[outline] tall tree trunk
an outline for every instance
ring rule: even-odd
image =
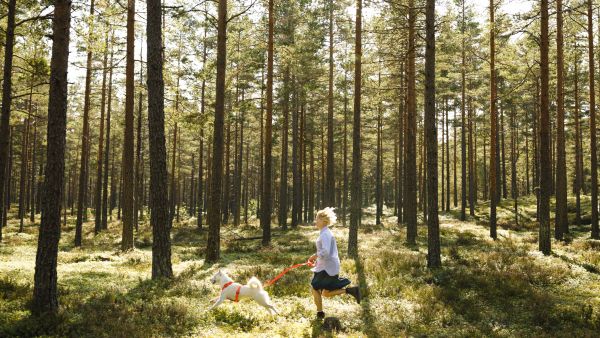
[[[575,133],[575,177],[574,184],[576,200],[576,212],[575,223],[577,226],[581,225],[581,198],[582,176],[582,162],[581,139],[581,130],[579,110],[580,109],[579,102],[579,79],[578,66],[580,58],[578,56],[575,60],[574,71],[574,88],[575,104],[574,111]],[[569,229],[568,226],[564,231],[568,233]]]
[[[226,59],[227,4],[227,0],[219,0],[218,9],[217,57],[217,67],[215,109],[213,144],[213,151],[211,175],[210,197],[208,202],[208,220],[209,230],[207,242],[206,257],[206,262],[215,262],[219,260],[220,254],[221,200],[223,171],[223,137],[225,106],[225,91]]]
[[[355,69],[354,92],[354,115],[353,128],[352,179],[351,212],[348,245],[348,252],[349,256],[358,257],[358,229],[361,223],[361,203],[362,199],[361,184],[361,115],[362,75],[362,0],[356,0],[356,22],[355,45]]]
[[[302,149],[300,135],[299,107],[296,103],[292,113],[292,167],[293,185],[292,190],[293,194],[292,217],[292,221],[291,226],[294,228],[302,221],[302,161]],[[296,91],[295,80],[293,81],[294,91]],[[295,94],[295,100],[298,101],[298,94]]]
[[[518,202],[517,179],[517,171],[516,164],[518,156],[517,151],[517,146],[516,144],[518,141],[516,118],[516,110],[514,106],[511,109],[511,135],[510,144],[511,152],[510,156],[511,164],[511,194],[513,199],[514,209],[515,225],[518,226]]]
[[[26,183],[28,163],[28,159],[27,152],[29,140],[29,134],[31,115],[31,101],[29,107],[29,115],[26,119],[23,127],[21,153],[20,183],[19,188],[19,203],[18,216],[20,224],[19,228],[19,232],[23,232],[25,212],[25,207]]]
[[[94,196],[95,212],[95,224],[94,233],[97,234],[102,230],[102,192],[103,182],[102,177],[103,169],[102,165],[104,140],[104,124],[105,110],[106,96],[107,74],[108,52],[108,48],[109,40],[107,31],[105,39],[105,48],[103,62],[102,92],[101,95],[100,120],[100,126],[98,146],[96,181],[96,187]]]
[[[33,224],[35,221],[35,212],[36,180],[36,160],[37,138],[37,125],[39,124],[39,120],[34,116],[33,125],[34,125],[33,140],[31,148],[31,168],[30,173],[31,171],[30,192],[30,209],[29,207],[30,213],[30,222]]]
[[[162,43],[162,32],[161,17],[162,9],[160,0],[148,0],[147,5],[147,58],[148,118],[150,161],[150,224],[152,228],[153,239],[152,246],[152,278],[172,277],[170,232],[171,224],[168,205],[167,160],[164,120],[164,92]]]
[[[114,56],[113,46],[114,42],[114,33],[111,33],[111,41],[110,64],[108,90],[108,99],[106,111],[106,141],[104,152],[104,174],[102,198],[102,222],[101,229],[106,230],[108,222],[109,200],[109,192],[108,188],[109,184],[109,157],[111,142],[111,123],[112,101],[113,68],[114,68],[113,62]],[[109,212],[113,212],[111,207]],[[112,214],[111,215],[112,220]]]
[[[504,111],[505,111],[504,107],[501,109],[500,122],[500,127],[498,130],[500,134],[501,142],[501,171],[502,177],[501,175],[502,189],[502,198],[505,199],[507,198],[507,184],[506,173],[505,140],[505,129],[506,127],[504,121]]]
[[[4,187],[6,180],[5,176],[7,173],[6,169],[7,167],[9,147],[9,136],[11,133],[10,124],[10,120],[12,97],[12,72],[15,31],[16,0],[8,0],[7,23],[5,34],[5,53],[3,73],[2,102],[0,121],[0,216],[4,213],[5,204],[4,199]],[[0,226],[0,242],[2,239],[2,229]],[[6,188],[7,191],[11,188]]]
[[[198,208],[197,225],[199,229],[202,229],[203,217],[203,210],[206,204],[202,203],[203,199],[203,159],[204,137],[204,128],[201,128],[200,135],[199,158],[198,187],[197,191],[198,199]],[[205,98],[206,88],[206,80],[205,75],[202,80],[201,93],[201,116],[205,118],[206,96]],[[203,68],[204,70],[206,66],[207,54],[207,29],[205,26],[204,30],[202,62]],[[207,185],[209,184],[207,179]],[[207,155],[209,152],[207,150]]]
[[[334,154],[334,96],[333,79],[334,75],[333,54],[334,49],[333,48],[334,9],[334,0],[329,0],[329,70],[328,93],[328,104],[327,127],[327,169],[325,187],[325,206],[333,207],[335,203],[335,187]]]
[[[477,192],[475,184],[476,171],[476,167],[474,161],[474,157],[476,156],[476,152],[474,148],[473,127],[473,107],[472,98],[469,98],[468,119],[468,159],[469,173],[468,177],[469,183],[469,212],[470,216],[475,217],[475,203]]]
[[[287,183],[288,169],[288,145],[289,123],[289,84],[290,78],[289,67],[286,66],[284,72],[283,85],[282,112],[283,116],[281,136],[281,146],[282,150],[281,157],[280,177],[279,210],[279,226],[287,230],[287,217],[288,203],[287,199],[288,191]]]
[[[588,25],[589,75],[590,79],[589,83],[590,97],[590,131],[591,181],[591,222],[592,232],[591,237],[594,239],[600,239],[600,235],[598,221],[598,180],[597,157],[596,123],[595,100],[595,70],[594,57],[593,34],[592,0],[588,0]]]
[[[407,107],[405,135],[405,151],[404,190],[404,218],[407,225],[407,242],[412,245],[416,244],[417,228],[416,163],[416,98],[416,84],[415,57],[416,53],[415,38],[415,32],[416,12],[414,0],[409,0],[409,9],[408,22],[409,26],[408,35],[408,55],[407,74],[408,78],[407,97]]]
[[[563,33],[563,17],[562,0],[556,0],[557,20],[557,118],[556,143],[556,207],[555,230],[555,238],[561,240],[568,226],[567,209],[567,189],[566,166],[565,141],[564,128],[564,76]]]
[[[133,227],[134,215],[134,171],[129,169],[134,167],[134,97],[135,93],[134,82],[134,53],[135,33],[134,29],[135,9],[135,0],[128,0],[127,15],[127,37],[126,60],[126,69],[125,73],[126,79],[125,112],[125,116],[123,150],[123,158],[122,183],[123,187],[122,192],[122,197],[123,223],[121,249],[124,251],[133,249],[134,245]]]
[[[274,50],[273,46],[274,34],[274,0],[269,0],[268,5],[268,41],[267,74],[267,98],[265,124],[264,157],[264,162],[263,166],[264,170],[263,180],[261,226],[263,230],[262,243],[263,246],[269,246],[271,239],[271,230],[272,196],[272,125],[273,103],[273,58]]]
[[[490,94],[490,124],[491,128],[490,141],[490,163],[489,167],[490,171],[489,179],[490,213],[489,222],[490,220],[490,238],[497,239],[496,206],[498,201],[497,196],[497,166],[496,162],[497,144],[497,129],[496,94],[496,81],[495,58],[495,21],[494,17],[495,13],[495,5],[494,0],[490,0]]]
[[[56,313],[58,309],[57,268],[58,245],[60,237],[60,217],[65,159],[67,100],[67,77],[69,46],[69,36],[71,12],[71,0],[55,0],[54,5],[53,28],[53,44],[52,49],[48,111],[47,144],[47,161],[42,203],[42,215],[39,233],[36,259],[32,305],[32,314],[39,315],[49,312]]]
[[[92,66],[92,33],[94,28],[93,21],[95,0],[91,0],[90,5],[90,24],[88,32],[88,38],[85,88],[83,114],[83,127],[81,141],[81,148],[80,167],[78,193],[77,208],[77,213],[75,239],[75,246],[78,247],[82,245],[82,238],[84,215],[86,206],[85,203],[85,195],[87,194],[89,157],[89,120],[90,102],[91,88]]]
[[[540,137],[540,192],[539,219],[539,250],[548,256],[551,252],[550,227],[550,207],[549,203],[551,192],[550,134],[549,103],[549,59],[548,6],[548,0],[541,0],[541,24],[540,55],[541,59],[540,66],[541,93],[540,118],[539,139]]]
[[[461,98],[461,207],[460,220],[465,221],[466,219],[467,189],[467,160],[465,120],[466,110],[466,67],[465,34],[465,0],[462,0],[462,5],[461,42],[461,91],[462,89]]]
[[[376,202],[376,225],[380,225],[382,216],[383,208],[383,175],[382,171],[383,167],[382,152],[382,102],[381,96],[381,72],[379,72],[378,77],[378,91],[377,124],[376,126],[377,130],[377,134],[376,141],[377,139],[376,154],[376,190],[375,194]]]
[[[427,0],[426,5],[426,38],[425,83],[425,139],[427,155],[427,174],[428,178],[427,187],[428,210],[427,208],[428,240],[428,248],[427,263],[429,268],[441,267],[441,258],[437,193],[438,192],[437,181],[438,176],[437,169],[437,128],[435,106],[435,0]]]
[[[140,67],[140,75],[138,107],[137,126],[137,136],[135,162],[135,185],[134,192],[135,196],[134,201],[134,227],[137,232],[139,229],[139,224],[140,210],[143,210],[143,173],[144,169],[143,164],[143,128],[142,130],[143,108],[143,67]],[[140,55],[140,61],[144,58]],[[140,53],[142,53],[142,49],[140,49]]]

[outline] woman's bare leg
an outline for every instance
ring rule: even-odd
[[[320,312],[323,310],[322,307],[322,298],[321,293],[319,290],[315,290],[315,289],[311,287],[311,291],[314,299],[315,304],[317,308],[317,311]]]
[[[343,294],[347,293],[345,289],[337,289],[335,290],[323,290],[322,295],[323,296],[328,298],[333,297],[337,295]]]

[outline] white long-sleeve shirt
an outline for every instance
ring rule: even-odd
[[[316,241],[317,257],[316,265],[312,269],[313,272],[319,272],[325,270],[329,276],[333,276],[338,275],[340,270],[340,263],[336,241],[330,229],[326,226],[321,229],[320,234]]]

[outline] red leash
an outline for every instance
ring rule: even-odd
[[[294,269],[298,268],[302,266],[307,266],[312,267],[316,264],[310,261],[293,265],[285,269],[274,278],[266,282],[265,282],[264,286],[266,287],[271,285],[281,278],[290,271]]]

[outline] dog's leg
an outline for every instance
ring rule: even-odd
[[[211,310],[223,303],[225,300],[226,299],[224,294],[220,294],[222,295],[217,299],[217,301],[208,309]]]

